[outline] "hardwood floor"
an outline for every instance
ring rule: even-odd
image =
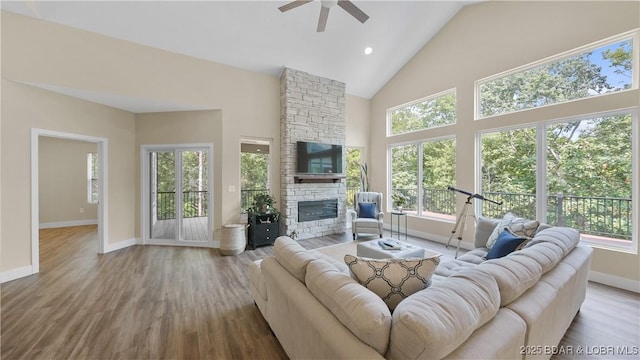
[[[41,230],[40,274],[2,284],[1,293],[1,353],[2,359],[175,359],[283,359],[287,357],[254,304],[248,290],[247,266],[252,261],[272,254],[272,246],[263,247],[234,256],[221,256],[218,250],[180,247],[135,246],[104,255],[97,255],[96,226]],[[586,301],[560,345],[567,346],[637,346],[640,335],[640,300],[638,294],[590,283]],[[350,234],[341,234],[299,241],[309,249],[350,241]],[[425,244],[451,257],[455,249],[413,238],[411,242]],[[591,356],[599,359],[607,356]]]
[[[208,222],[208,217],[195,217],[193,218],[187,218],[183,219],[183,239],[187,241],[191,240],[194,241],[206,241],[209,239]],[[151,234],[153,239],[176,239],[176,219],[170,219],[168,220],[159,220],[152,226]]]

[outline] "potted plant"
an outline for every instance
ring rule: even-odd
[[[273,221],[278,221],[279,216],[280,214],[279,210],[275,207],[276,201],[274,197],[267,193],[262,193],[255,196],[253,200],[253,205],[249,209],[249,213],[264,214],[269,214]]]
[[[409,199],[408,196],[401,192],[394,192],[392,195],[392,199],[398,211],[402,212],[403,208],[408,202]]]

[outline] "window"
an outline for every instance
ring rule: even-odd
[[[632,236],[632,114],[619,114],[611,116],[606,116],[546,125],[547,157],[547,221],[552,224],[572,227],[591,237],[604,237],[630,241]]]
[[[454,89],[443,93],[437,94],[432,96],[412,103],[388,110],[387,112],[388,124],[388,135],[396,135],[421,130],[442,126],[456,124],[456,93]]]
[[[634,181],[633,176],[634,151],[633,124],[638,115],[628,112],[594,116],[586,116],[570,120],[541,123],[534,127],[514,129],[480,135],[481,187],[483,196],[493,200],[505,202],[500,206],[484,201],[480,207],[482,215],[500,218],[508,210],[524,218],[536,218],[553,225],[568,226],[579,230],[584,239],[606,246],[629,249],[633,246],[632,240],[634,231],[632,190]]]
[[[87,203],[98,203],[98,190],[98,154],[95,152],[90,152],[87,156]]]
[[[525,66],[510,72],[477,82],[476,89],[479,97],[477,113],[477,118],[482,118],[554,104],[606,94],[639,86],[632,81],[636,72],[633,65],[638,61],[632,61],[634,42],[637,42],[637,35],[627,34],[576,50],[566,54]]]
[[[259,194],[269,194],[270,162],[270,141],[260,140],[242,139],[241,144],[241,211],[246,212],[250,206],[252,206],[254,197]]]
[[[447,190],[447,186],[455,184],[455,139],[435,139],[416,143],[393,146],[390,148],[391,164],[391,180],[390,199],[396,194],[402,194],[407,201],[402,208],[415,215],[437,217],[441,215],[450,216],[455,213],[455,194]],[[395,208],[396,204],[391,200],[389,208]],[[418,179],[423,179],[419,183]]]
[[[484,197],[499,202],[504,202],[501,206],[488,201],[476,200],[476,203],[481,201],[482,214],[487,217],[500,218],[507,212],[511,212],[525,218],[536,219],[536,168],[537,164],[536,147],[536,130],[533,126],[525,128],[514,129],[491,133],[482,134],[480,138],[481,150],[481,179],[482,183],[481,190]]]
[[[456,203],[455,194],[447,189],[448,186],[454,186],[456,182],[456,174],[455,170],[456,162],[456,144],[455,139],[446,139],[442,140],[433,140],[422,143],[422,215],[437,214],[454,215]]]
[[[418,148],[417,144],[406,144],[408,145],[393,146],[390,151],[391,161],[391,189],[389,199],[396,193],[401,193],[408,199],[406,204],[402,208],[411,212],[417,212],[418,182]],[[389,210],[395,206],[391,202],[387,202]]]
[[[345,203],[347,208],[354,208],[354,195],[361,190],[361,176],[362,154],[362,148],[348,147],[346,150],[346,199]]]

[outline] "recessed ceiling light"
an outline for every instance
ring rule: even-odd
[[[374,50],[370,47],[366,47],[364,51],[365,54],[368,55],[372,53],[373,51]]]

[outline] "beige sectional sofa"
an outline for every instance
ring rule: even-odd
[[[580,235],[575,229],[552,227],[538,232],[525,248],[498,259],[483,260],[487,253],[486,238],[498,222],[480,218],[476,233],[476,248],[457,259],[440,263],[429,287],[402,300],[392,313],[379,297],[352,279],[345,263],[318,252],[307,250],[288,237],[279,237],[274,244],[274,255],[252,263],[249,268],[250,291],[258,307],[288,355],[291,359],[429,359],[452,358],[486,359],[549,358],[579,309],[585,297],[592,248],[579,244]]]

